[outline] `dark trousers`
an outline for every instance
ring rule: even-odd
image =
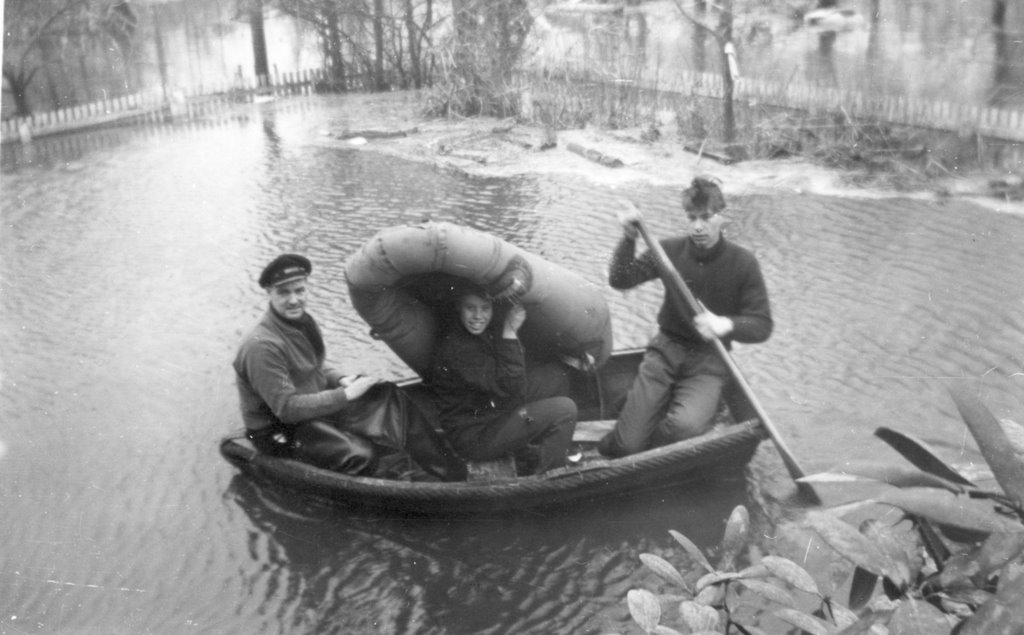
[[[649,343],[635,379],[614,429],[602,443],[602,452],[615,456],[631,454],[702,434],[711,428],[723,389],[729,378],[728,367],[711,346],[687,346],[659,333]]]
[[[567,452],[571,443],[577,417],[577,406],[568,396],[569,378],[567,369],[562,364],[552,363],[528,369],[526,404],[500,417],[449,432],[449,439],[454,449],[461,455],[472,460],[493,460],[512,453],[532,466],[530,472],[539,473],[565,465]]]
[[[372,443],[360,435],[340,430],[328,421],[315,420],[301,423],[294,426],[273,425],[263,430],[249,432],[248,436],[258,450],[276,456],[285,456],[309,463],[318,467],[350,475],[372,475],[377,464],[377,453]]]

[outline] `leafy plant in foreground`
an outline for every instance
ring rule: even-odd
[[[1024,633],[1024,476],[1024,428],[1010,421],[999,422],[975,396],[959,388],[950,391],[961,415],[991,469],[1000,490],[982,489],[944,462],[921,440],[884,427],[874,433],[909,461],[913,467],[868,462],[846,463],[839,469],[805,478],[809,482],[841,482],[867,479],[887,484],[876,497],[835,508],[807,512],[801,523],[854,569],[847,576],[850,597],[844,606],[822,590],[807,570],[789,559],[769,555],[737,571],[737,558],[749,541],[750,516],[743,506],[736,507],[728,520],[716,567],[694,543],[675,530],[670,533],[704,573],[693,583],[663,557],[647,553],[639,555],[642,563],[680,593],[655,594],[642,588],[628,591],[627,602],[633,620],[647,633],[670,635],[678,633],[764,633],[755,624],[764,624],[766,611],[785,624],[812,635],[882,635],[893,633],[979,635]],[[843,519],[856,511],[881,510],[883,519],[869,518],[856,526]],[[887,521],[886,507],[901,511],[895,522]]]

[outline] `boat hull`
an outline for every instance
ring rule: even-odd
[[[533,476],[450,482],[411,482],[349,476],[325,470],[301,462],[264,455],[252,448],[244,438],[228,438],[221,442],[220,453],[240,470],[260,480],[343,505],[392,514],[437,515],[470,515],[559,507],[596,501],[646,490],[670,486],[728,472],[741,472],[767,433],[757,418],[738,423],[724,412],[741,412],[742,403],[730,402],[713,429],[704,435],[618,459],[607,459],[597,454],[595,437],[577,442],[584,458],[577,464]],[[580,427],[609,426],[624,400],[643,354],[641,348],[613,353],[606,364],[593,374],[574,370],[571,395],[580,409]],[[416,379],[398,383],[412,400],[429,410],[422,384]]]
[[[765,434],[758,422],[747,422],[727,427],[700,438],[681,442],[628,457],[551,471],[543,475],[486,481],[447,483],[400,482],[338,474],[293,460],[263,456],[236,439],[222,441],[221,452],[232,463],[253,477],[336,503],[377,512],[423,515],[470,515],[550,508],[600,501],[640,491],[667,487],[730,471],[742,472]]]

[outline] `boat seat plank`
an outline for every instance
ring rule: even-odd
[[[606,434],[612,430],[616,422],[615,420],[590,420],[586,421],[577,421],[572,440],[577,443],[584,442],[588,442],[597,443]]]
[[[507,455],[498,459],[489,461],[466,461],[468,481],[481,481],[492,480],[498,478],[513,478],[517,477],[517,472],[514,457],[511,455]]]

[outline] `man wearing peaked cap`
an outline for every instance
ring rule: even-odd
[[[312,266],[309,260],[301,255],[293,254],[282,254],[265,266],[259,278],[260,287],[266,289],[270,287],[308,277],[312,271]]]
[[[269,307],[257,325],[245,336],[234,361],[242,414],[249,438],[259,450],[273,455],[294,457],[321,467],[349,474],[369,475],[375,469],[377,458],[373,444],[358,434],[339,429],[345,410],[351,402],[362,397],[379,380],[369,377],[348,378],[326,364],[325,347],[320,329],[313,317],[306,312],[307,280],[313,268],[308,258],[296,254],[282,254],[265,266],[257,281],[268,294]]]

